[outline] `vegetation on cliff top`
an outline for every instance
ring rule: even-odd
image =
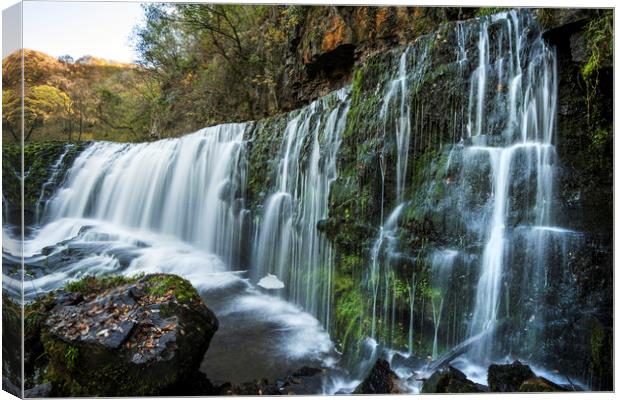
[[[74,61],[68,55],[57,59],[32,50],[24,50],[25,80],[25,140],[92,140],[143,141],[175,136],[218,123],[256,119],[291,109],[293,92],[302,91],[298,102],[319,95],[333,86],[323,87],[320,82],[334,78],[340,87],[350,76],[343,70],[338,79],[328,76],[316,63],[344,63],[351,67],[367,52],[411,40],[435,28],[439,23],[474,15],[475,9],[454,8],[332,7],[245,5],[169,4],[144,4],[145,24],[136,27],[132,39],[138,54],[137,65],[116,63],[87,56]],[[21,112],[19,90],[21,55],[17,53],[3,59],[4,140],[13,141],[19,137]],[[479,8],[476,15],[485,15],[501,10],[494,8]],[[604,49],[595,35],[593,49]],[[331,15],[332,24],[316,24]],[[355,53],[342,53],[344,47],[354,49]]]

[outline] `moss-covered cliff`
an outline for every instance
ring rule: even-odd
[[[390,314],[377,322],[377,337],[396,348],[406,349],[413,343],[413,353],[422,358],[432,353],[436,314],[441,306],[444,311],[440,329],[439,353],[465,339],[471,330],[463,321],[472,310],[475,297],[476,267],[481,262],[483,227],[474,225],[493,190],[487,178],[491,172],[488,165],[468,162],[461,138],[466,137],[472,73],[477,66],[478,26],[484,17],[463,22],[445,22],[455,16],[428,18],[423,25],[421,14],[413,10],[359,8],[352,12],[332,8],[311,31],[300,30],[295,48],[306,69],[295,78],[297,102],[350,81],[351,103],[338,157],[338,177],[331,189],[329,218],[317,225],[335,246],[333,327],[331,332],[347,354],[355,354],[363,338],[370,335],[374,303],[365,291],[372,249],[381,225],[398,203],[394,189],[397,178],[397,145],[393,126],[381,117],[388,89],[403,56],[410,73],[415,74],[408,99],[411,128],[404,198],[408,200],[400,219],[397,245],[390,260]],[[593,40],[606,33],[604,22],[609,20],[609,11],[537,10],[532,13],[547,43],[555,48],[559,81],[556,138],[558,163],[557,224],[580,233],[568,260],[558,261],[559,253],[549,256],[574,276],[566,281],[559,269],[552,270],[545,302],[557,305],[557,310],[544,316],[560,338],[549,331],[537,348],[528,349],[534,358],[554,366],[567,368],[562,353],[573,360],[569,373],[580,377],[596,388],[610,388],[610,374],[604,370],[612,361],[599,358],[611,331],[612,226],[612,164],[611,65],[606,57],[592,66]],[[249,193],[251,199],[264,198],[268,181],[264,171],[272,170],[274,144],[252,148]],[[504,277],[513,282],[501,306],[516,309],[505,313],[508,326],[527,326],[517,304],[526,287],[521,282],[531,260],[514,256],[520,267]],[[433,258],[452,248],[460,252],[453,262],[453,284],[443,293],[432,274]],[[516,229],[528,215],[525,206],[509,214],[509,223]],[[485,106],[492,116],[492,100],[508,89],[500,84],[488,91]],[[504,122],[489,118],[489,133],[502,132]],[[259,123],[258,137],[268,124],[284,124],[276,118]],[[515,201],[529,203],[532,195],[514,192]],[[492,23],[489,32],[495,41],[502,31]],[[323,10],[316,10],[305,16],[309,20],[317,19]],[[412,23],[418,29],[398,30],[401,23]],[[525,341],[529,334],[510,335]],[[393,33],[381,35],[382,28]],[[572,320],[561,319],[572,314]]]

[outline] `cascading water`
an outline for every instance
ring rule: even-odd
[[[396,184],[394,190],[395,205],[384,223],[383,218],[383,211],[385,200],[385,159],[382,154],[380,161],[382,182],[381,223],[378,235],[373,244],[370,255],[370,267],[366,278],[372,298],[371,309],[371,326],[370,337],[376,339],[382,336],[385,344],[392,345],[396,322],[395,312],[396,302],[396,293],[393,267],[391,258],[394,254],[397,241],[396,232],[399,218],[406,204],[405,195],[412,128],[411,95],[415,94],[421,79],[427,71],[429,43],[426,39],[418,45],[406,47],[398,59],[397,73],[387,85],[385,96],[380,114],[383,121],[383,138],[388,143],[395,143],[396,163]],[[411,297],[415,292],[415,276],[407,287]],[[383,326],[383,333],[379,335],[378,326]],[[414,329],[411,324],[409,337]],[[387,137],[393,133],[394,139]]]
[[[355,119],[376,118],[372,132],[349,132],[352,87],[339,90],[277,120],[272,131],[259,133],[254,123],[217,125],[180,138],[141,144],[93,143],[76,158],[61,189],[44,205],[40,196],[36,211],[44,210],[34,236],[24,243],[24,256],[34,273],[23,289],[32,297],[85,274],[156,272],[177,273],[193,281],[221,321],[220,332],[214,337],[204,369],[211,378],[250,380],[257,377],[251,367],[256,361],[271,379],[303,365],[325,366],[335,360],[330,334],[341,334],[334,331],[334,265],[340,256],[319,227],[332,221],[330,198],[340,162],[351,169],[341,171],[348,181],[365,180],[364,165],[347,165],[367,148],[350,142],[374,141],[372,159],[371,193],[358,208],[373,208],[366,225],[376,224],[377,234],[361,246],[365,261],[352,257],[350,270],[339,271],[360,295],[348,297],[345,311],[362,315],[349,326],[358,343],[344,345],[357,365],[345,374],[349,382],[340,386],[351,391],[378,357],[399,355],[403,364],[394,368],[403,380],[442,361],[451,360],[466,372],[512,356],[535,362],[541,359],[540,342],[546,338],[546,292],[553,277],[570,291],[571,272],[564,268],[571,252],[582,239],[580,233],[559,227],[553,211],[557,203],[554,186],[558,161],[554,145],[557,82],[555,54],[543,40],[531,13],[521,9],[459,23],[421,38],[398,53],[389,54],[388,78],[372,84],[380,98],[370,117],[355,112]],[[424,89],[437,84],[439,76],[454,78],[450,88],[458,91],[448,115],[436,115]],[[259,169],[267,165],[265,185],[252,183],[250,155],[263,151]],[[59,158],[46,185],[54,185],[66,153]],[[358,155],[338,157],[342,139]],[[247,346],[248,331],[260,344]],[[339,387],[335,384],[323,390],[333,394]],[[260,285],[263,278],[271,278],[272,285]],[[449,127],[447,135],[436,131]]]
[[[245,279],[240,251],[243,243],[249,242],[250,212],[245,207],[247,157],[246,133],[251,124],[228,124],[206,128],[181,138],[141,144],[94,143],[79,154],[68,172],[65,184],[47,204],[44,219],[46,225],[37,228],[35,235],[24,244],[24,254],[30,275],[24,289],[28,299],[59,287],[69,280],[88,275],[152,273],[157,272],[178,274],[190,280],[219,318],[218,336],[213,339],[202,367],[212,378],[239,383],[253,379],[257,373],[272,380],[303,366],[326,366],[333,362],[333,345],[326,331],[311,314],[290,303],[261,292]],[[337,105],[324,112],[321,129],[312,124],[315,150],[310,158],[311,166],[300,189],[301,221],[326,219],[328,189],[335,176],[335,155],[347,107],[346,98],[348,91],[344,90],[326,100],[325,105]],[[329,259],[331,254],[322,237],[305,235],[310,241],[294,250]],[[252,349],[247,349],[246,337],[257,332],[270,332],[254,339]],[[328,310],[330,292],[321,293],[321,306]],[[264,353],[268,353],[280,361],[276,366]],[[18,261],[16,256],[4,254],[6,261]],[[243,350],[236,354],[231,353],[231,348]],[[297,159],[287,165],[297,167]],[[311,111],[319,118],[316,106]],[[330,281],[323,286],[329,291]]]
[[[452,269],[455,259],[458,255],[458,252],[454,250],[442,250],[433,254],[431,262],[432,269],[433,285],[437,290],[431,300],[432,311],[433,313],[434,334],[432,350],[432,358],[437,359],[439,355],[438,344],[438,335],[442,317],[444,301],[447,293],[450,289],[449,287],[451,279]]]
[[[270,273],[275,274],[285,285],[283,295],[317,317],[329,330],[331,302],[331,284],[333,264],[331,245],[317,228],[317,224],[328,217],[328,205],[330,186],[337,177],[336,157],[341,141],[340,137],[345,127],[349,103],[349,89],[347,88],[312,103],[287,123],[280,150],[275,192],[267,199],[260,225],[254,261],[253,274],[256,280]]]
[[[510,239],[508,229],[511,209],[515,202],[515,191],[524,190],[535,193],[535,203],[529,219],[520,223],[534,226],[550,224],[555,153],[552,143],[554,129],[557,79],[554,53],[539,36],[528,42],[523,41],[524,30],[520,29],[521,24],[531,25],[530,16],[513,11],[493,17],[491,21],[499,30],[497,52],[492,59],[489,54],[489,26],[485,21],[481,24],[478,50],[479,66],[474,72],[471,81],[478,89],[469,101],[478,105],[471,112],[470,120],[476,120],[475,129],[471,131],[473,146],[466,147],[464,157],[484,157],[490,165],[491,179],[490,215],[482,257],[471,326],[471,336],[493,330],[497,325],[502,293],[502,283],[506,261],[506,248]],[[491,331],[472,351],[472,356],[480,360],[493,356],[493,335]],[[499,89],[491,105],[485,107],[485,96],[490,86],[498,88],[509,88],[508,93],[502,93]],[[492,124],[481,124],[482,120],[493,121],[502,129],[498,138]],[[525,76],[521,64],[522,56],[527,62]],[[546,246],[537,235],[536,246]],[[520,208],[528,208],[529,204],[516,204]],[[486,145],[492,140],[495,145]]]
[[[246,124],[230,124],[207,128],[182,138],[135,145],[101,142],[93,144],[78,157],[69,173],[67,186],[59,191],[50,203],[47,218],[53,221],[62,218],[92,218],[111,222],[123,226],[160,232],[194,244],[203,250],[219,255],[231,266],[239,266],[239,248],[246,215],[243,202],[243,195],[245,191],[245,162],[243,137]]]
[[[460,241],[446,247],[406,250],[425,254],[428,272],[422,271],[422,278],[416,276],[416,268],[410,278],[403,276],[397,260],[402,247],[399,235],[399,220],[407,217],[408,210],[419,206],[407,197],[407,162],[417,155],[405,146],[423,132],[424,106],[415,101],[417,86],[415,77],[424,77],[426,72],[424,40],[408,48],[401,55],[396,72],[386,88],[381,114],[384,121],[384,140],[389,144],[390,134],[395,136],[395,169],[385,165],[390,157],[380,156],[382,205],[395,203],[385,222],[382,215],[379,232],[369,252],[370,261],[365,278],[371,298],[368,303],[369,336],[378,342],[374,348],[404,349],[402,338],[398,343],[393,338],[403,334],[403,291],[408,303],[407,354],[427,355],[433,360],[441,360],[443,351],[467,352],[456,361],[466,370],[470,365],[485,366],[509,355],[534,360],[532,350],[544,334],[544,288],[549,265],[563,265],[569,243],[578,242],[578,233],[555,227],[552,213],[554,201],[554,174],[557,162],[553,143],[557,96],[555,53],[543,40],[536,22],[528,11],[510,11],[478,19],[478,25],[455,23],[456,72],[464,81],[465,116],[460,122],[456,103],[454,118],[457,137],[462,133],[460,142],[440,150],[445,154],[441,175],[445,181],[429,186],[429,198],[440,184],[450,190],[447,195],[461,200],[456,209],[445,211],[459,214],[452,219],[463,222],[464,229]],[[417,321],[424,325],[425,300],[432,320],[430,347],[420,350],[416,346],[426,333],[416,328]],[[385,186],[386,171],[394,171],[394,194]],[[501,324],[521,322],[500,332]],[[467,51],[473,41],[477,42],[476,53]],[[372,351],[372,358],[381,355],[376,351]],[[465,239],[475,241],[466,247]],[[416,291],[422,302],[416,301]]]
[[[44,200],[46,193],[53,185],[57,184],[57,181],[62,170],[63,163],[68,153],[70,152],[74,145],[72,144],[66,145],[64,150],[53,165],[50,168],[50,175],[46,182],[43,185],[41,189],[40,195],[36,203],[35,217],[35,221],[41,222],[41,218],[47,204]]]

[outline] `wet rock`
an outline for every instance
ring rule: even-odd
[[[214,386],[203,372],[199,371],[195,371],[177,383],[166,388],[161,394],[163,396],[212,396],[221,394],[219,387]]]
[[[321,393],[324,374],[324,370],[305,366],[298,370],[289,374],[285,377],[277,379],[273,382],[270,382],[266,379],[262,379],[235,385],[228,383],[221,384],[216,388],[217,394],[224,395],[312,395]]]
[[[283,108],[290,110],[340,87],[351,78],[353,68],[357,63],[391,47],[410,41],[425,33],[429,32],[440,23],[473,16],[473,9],[457,8],[414,8],[361,6],[357,7],[343,6],[331,6],[327,7],[306,7],[300,8],[299,16],[302,22],[297,27],[291,39],[287,67],[287,77],[283,91]]]
[[[477,384],[467,379],[464,373],[453,367],[449,366],[446,368],[442,368],[431,375],[424,383],[421,390],[422,393],[470,393],[487,391],[485,387]]]
[[[266,380],[258,380],[256,381],[243,383],[237,386],[233,386],[228,383],[224,384],[219,387],[219,394],[224,395],[247,395],[251,396],[262,395],[277,395],[281,394],[275,384],[271,384]]]
[[[587,63],[590,56],[588,48],[587,49],[588,44],[584,32],[581,31],[574,34],[570,37],[570,48],[572,61],[579,63]]]
[[[423,358],[417,357],[413,355],[406,357],[396,352],[392,358],[392,362],[391,363],[394,368],[397,369],[400,367],[403,367],[411,369],[418,369],[422,367],[427,362]]]
[[[582,26],[596,13],[596,10],[590,9],[580,9],[576,8],[572,9],[566,8],[550,9],[547,8],[535,10],[543,30],[543,34],[547,39],[551,36],[564,34],[568,31],[573,30]]]
[[[383,359],[379,359],[371,370],[369,374],[359,386],[355,389],[354,394],[395,394],[401,392],[398,386],[397,381],[398,377],[390,367],[389,363]]]
[[[21,393],[21,388],[20,388],[9,379],[5,377],[2,377],[2,390],[12,394],[17,397],[20,397]]]
[[[492,392],[517,392],[522,384],[522,383],[531,378],[536,378],[529,366],[522,364],[517,360],[510,364],[501,365],[495,364],[490,365],[488,371],[488,379],[489,387]]]
[[[178,276],[162,274],[155,274],[133,279],[117,277],[103,279],[89,278],[70,284],[58,294],[42,328],[41,340],[50,360],[45,377],[53,384],[53,394],[59,396],[130,396],[161,395],[172,387],[176,387],[198,371],[201,361],[218,326],[217,318],[206,306],[190,283]],[[206,382],[196,390],[211,392],[215,390]]]
[[[24,391],[24,398],[41,398],[50,397],[52,390],[52,384],[48,382],[34,386],[33,388]]]
[[[525,380],[519,387],[518,392],[548,392],[567,391],[567,389],[548,380],[542,377],[536,377]]]
[[[321,393],[324,373],[322,369],[310,367],[302,367],[301,369],[286,377],[279,390],[281,394],[292,395],[308,395]]]

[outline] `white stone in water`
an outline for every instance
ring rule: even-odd
[[[278,279],[278,277],[272,274],[267,274],[266,276],[261,279],[260,280],[257,285],[265,289],[281,289],[285,287],[284,283]]]

